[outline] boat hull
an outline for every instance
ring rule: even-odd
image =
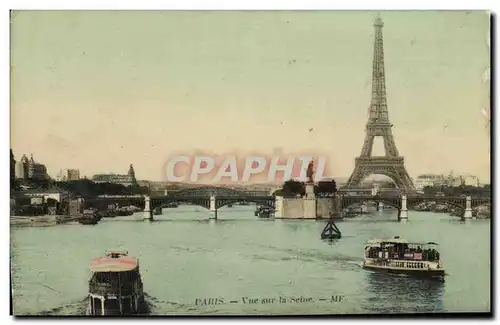
[[[80,224],[87,225],[94,225],[98,223],[100,221],[97,219],[81,219],[78,221]]]
[[[444,277],[445,273],[445,269],[420,269],[398,268],[387,267],[372,265],[366,265],[366,264],[362,266],[365,269],[377,272],[385,273],[398,274],[404,274],[415,277]]]
[[[149,311],[148,306],[146,302],[143,293],[137,295],[137,302],[134,306],[127,310],[120,310],[119,306],[109,307],[107,306],[97,311],[92,309],[91,303],[88,304],[85,312],[86,316],[119,316],[136,315],[140,315],[147,314]],[[93,299],[93,295],[89,294],[89,299]],[[133,297],[130,298],[134,299]]]

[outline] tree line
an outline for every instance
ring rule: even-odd
[[[78,196],[87,196],[110,195],[138,195],[149,194],[149,188],[144,186],[126,186],[121,184],[109,183],[97,183],[87,179],[81,179],[83,180],[78,180],[58,182],[55,184],[58,188],[69,192]]]
[[[304,196],[306,191],[306,184],[303,182],[295,180],[289,180],[283,183],[282,188],[274,192],[272,196],[294,197],[298,195],[300,196]],[[321,181],[317,183],[314,187],[314,192],[316,196],[334,196],[337,192],[337,188],[335,180],[329,180],[327,181]]]
[[[97,183],[88,179],[84,179],[68,181],[57,181],[50,179],[48,180],[32,180],[24,181],[23,184],[31,188],[35,188],[39,190],[61,190],[66,191],[75,196],[79,196],[94,197],[100,195],[148,195],[150,192],[149,188],[145,186],[126,186],[121,184],[109,183]],[[16,184],[16,188],[12,188],[15,190],[19,184]]]
[[[491,189],[490,185],[486,185],[483,187],[468,186],[463,185],[459,186],[454,186],[456,187],[448,186],[428,186],[423,189],[425,195],[434,196],[439,193],[443,193],[446,196],[453,196],[457,197],[463,195],[467,195],[473,197],[491,197]]]

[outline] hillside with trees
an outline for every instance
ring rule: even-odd
[[[56,182],[55,185],[58,188],[69,192],[75,195],[80,196],[87,196],[110,195],[124,195],[149,194],[149,187],[133,186],[125,186],[121,184],[105,183],[96,183],[90,180],[86,179],[82,179],[80,180],[69,181],[61,182]]]
[[[61,190],[66,191],[75,196],[87,196],[92,197],[100,195],[141,195],[150,193],[150,189],[145,186],[126,186],[121,184],[107,183],[97,183],[88,179],[84,179],[69,181],[64,181],[58,182],[51,179],[46,180],[26,180],[21,183],[28,188],[37,189],[42,191],[51,190]]]

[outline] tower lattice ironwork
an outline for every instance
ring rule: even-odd
[[[377,17],[374,24],[375,32],[374,53],[373,62],[371,103],[369,111],[369,117],[365,130],[366,134],[362,150],[360,156],[355,159],[355,168],[347,183],[347,187],[357,187],[365,177],[374,174],[380,174],[390,177],[400,189],[409,190],[413,190],[414,186],[404,166],[404,158],[400,156],[396,147],[392,130],[392,125],[389,120],[386,93],[384,61],[383,40],[383,36],[382,29],[384,25],[381,18]],[[384,141],[385,156],[372,156],[373,143],[375,137],[382,137]]]

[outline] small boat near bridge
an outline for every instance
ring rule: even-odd
[[[83,211],[83,215],[82,215],[77,219],[80,224],[87,225],[94,225],[98,223],[101,219],[102,218],[95,209],[87,209]]]

